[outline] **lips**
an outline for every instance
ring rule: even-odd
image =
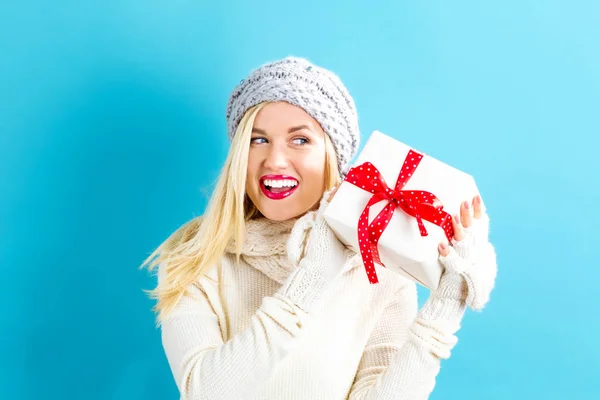
[[[266,175],[260,178],[260,186],[262,191],[264,195],[270,199],[275,200],[279,200],[284,199],[288,197],[296,191],[299,186],[299,183],[297,179],[293,177],[284,175]],[[265,186],[265,182],[270,180],[280,181],[283,180],[288,180],[296,182],[296,186],[290,187],[287,191],[285,187],[281,188],[285,190],[275,192],[268,189],[266,185]]]

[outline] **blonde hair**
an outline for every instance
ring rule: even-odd
[[[140,269],[146,267],[151,271],[161,264],[161,278],[156,288],[150,291],[144,290],[150,297],[158,301],[152,310],[157,314],[157,325],[160,325],[168,313],[174,308],[189,286],[203,277],[210,268],[219,263],[232,239],[236,244],[235,254],[239,258],[245,234],[245,222],[259,213],[246,194],[246,177],[250,144],[253,125],[257,114],[267,103],[262,103],[249,109],[242,118],[233,138],[228,156],[218,178],[215,188],[203,215],[186,223],[169,236],[141,265]],[[326,156],[324,190],[329,190],[341,182],[335,149],[327,133],[325,139]]]

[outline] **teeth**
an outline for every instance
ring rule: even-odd
[[[270,180],[266,179],[268,180],[264,180],[264,184],[267,186],[275,188],[290,187],[295,187],[298,183],[294,180]]]

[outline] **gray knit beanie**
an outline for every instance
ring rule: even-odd
[[[344,176],[351,160],[359,149],[360,137],[357,113],[354,101],[340,79],[333,72],[317,66],[305,59],[296,57],[288,57],[264,65],[256,69],[234,89],[229,99],[226,113],[228,134],[230,142],[233,137],[240,121],[248,109],[263,102],[272,101],[284,101],[303,109],[317,121],[329,136],[337,153],[339,171]]]

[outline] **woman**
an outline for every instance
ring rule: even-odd
[[[419,311],[416,284],[378,265],[379,284],[369,285],[359,254],[341,244],[324,221],[323,212],[359,146],[358,120],[353,99],[336,75],[303,59],[290,57],[257,68],[233,90],[226,113],[231,150],[204,215],[183,225],[144,262],[151,269],[158,266],[158,286],[150,295],[158,300],[156,307],[164,349],[182,398],[201,399],[425,399],[433,390],[441,359],[449,358],[466,306],[479,310],[487,303],[496,275],[496,256],[487,236],[488,219],[479,197],[465,203],[454,220],[455,236],[451,244],[440,243],[440,260],[445,267],[439,286]]]

